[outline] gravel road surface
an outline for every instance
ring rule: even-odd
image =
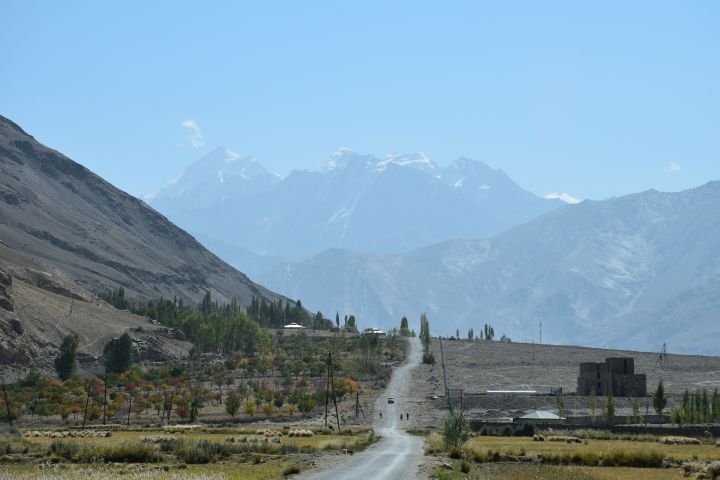
[[[421,346],[418,338],[411,338],[407,361],[394,371],[384,395],[378,398],[375,408],[376,417],[373,427],[381,440],[364,451],[348,457],[346,461],[341,462],[328,469],[310,472],[298,478],[310,480],[350,480],[361,479],[384,480],[411,479],[418,477],[418,469],[424,458],[422,437],[409,435],[403,428],[407,421],[404,415],[408,412],[412,418],[413,412],[409,402],[403,398],[412,396],[409,390],[411,372],[421,361]],[[394,397],[395,404],[388,404],[388,397]],[[382,411],[382,419],[378,415]],[[403,413],[403,420],[399,418]]]

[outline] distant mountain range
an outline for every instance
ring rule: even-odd
[[[461,158],[443,169],[422,153],[411,155],[390,155],[381,159],[340,148],[318,171],[295,171],[283,179],[267,170],[251,157],[238,155],[223,147],[218,147],[189,167],[179,178],[146,200],[179,225],[199,236],[221,243],[226,249],[217,252],[223,254],[239,248],[251,253],[298,260],[330,248],[344,248],[371,253],[399,253],[453,238],[476,238],[487,237],[529,220],[562,204],[561,200],[541,198],[522,189],[500,170],[495,170],[480,162]]]
[[[720,181],[678,193],[645,192],[604,201],[585,201],[579,204],[563,206],[487,240],[451,240],[400,255],[377,255],[333,248],[302,261],[282,263],[259,275],[257,280],[290,296],[303,298],[305,305],[327,312],[355,312],[362,325],[397,326],[403,314],[416,322],[421,312],[427,312],[436,333],[453,334],[457,327],[464,336],[470,326],[477,332],[485,322],[493,324],[498,335],[504,333],[519,341],[539,341],[539,322],[543,323],[543,338],[546,342],[659,350],[666,341],[670,351],[719,354],[720,316]]]
[[[587,201],[574,205],[541,198],[522,189],[503,172],[463,157],[443,169],[423,154],[387,156],[381,159],[340,149],[317,171],[294,171],[284,180],[258,165],[256,161],[220,147],[196,163],[151,200],[152,204],[197,235],[204,244],[263,284],[331,317],[335,311],[355,314],[362,326],[394,327],[405,314],[415,323],[421,312],[428,312],[437,333],[450,334],[487,323],[516,340],[539,341],[539,325],[542,321],[544,342],[659,350],[666,341],[671,351],[718,354],[716,342],[720,335],[720,214],[720,182],[677,193],[646,192],[603,201]]]

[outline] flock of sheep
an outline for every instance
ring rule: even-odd
[[[255,435],[239,436],[227,436],[225,439],[226,442],[233,443],[237,442],[242,443],[281,443],[281,436],[286,435],[289,437],[313,437],[314,435],[313,431],[309,430],[290,430],[285,435],[282,431],[274,430],[269,430],[257,429]]]
[[[33,430],[31,431],[27,431],[22,434],[26,437],[35,437],[58,438],[79,438],[102,437],[112,437],[112,431],[96,430],[82,430],[60,431],[41,431]]]

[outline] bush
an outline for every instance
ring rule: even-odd
[[[653,468],[659,468],[663,466],[663,454],[659,452],[649,451],[629,451],[619,450],[598,454],[591,452],[582,451],[551,453],[547,453],[543,455],[541,459],[542,463],[557,465],[607,466],[618,467]]]
[[[469,426],[462,412],[460,411],[455,411],[446,416],[444,424],[443,437],[446,447],[459,447],[467,441],[469,437]]]
[[[462,450],[458,447],[452,447],[449,452],[449,457],[453,459],[461,459],[462,457]]]
[[[99,462],[110,463],[154,463],[159,462],[161,458],[157,450],[151,445],[144,443],[139,443],[125,442],[114,445],[104,446],[99,445],[81,448],[76,457],[78,462],[87,463],[95,463]]]
[[[434,356],[431,352],[425,352],[424,354],[423,352],[422,363],[425,364],[436,364]]]
[[[204,440],[196,442],[187,442],[175,448],[174,453],[179,460],[188,464],[203,464],[215,462],[219,459],[228,457],[231,453],[231,447],[221,443]]]
[[[519,429],[515,430],[514,435],[515,436],[520,436],[533,437],[535,434],[535,427],[533,424],[527,423],[523,423]]]
[[[469,463],[464,460],[460,463],[460,469],[462,473],[467,474],[470,472],[471,467]]]
[[[70,442],[66,442],[55,440],[50,446],[50,452],[55,454],[62,458],[67,460],[71,460],[79,453],[80,449],[80,445],[76,443]]]
[[[296,474],[300,474],[301,470],[298,465],[290,465],[283,470],[283,476],[288,476]]]

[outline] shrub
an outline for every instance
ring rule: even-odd
[[[531,437],[535,435],[535,427],[533,424],[529,423],[523,423],[520,428],[517,429],[514,433],[515,436],[522,436]]]
[[[458,459],[462,458],[462,450],[458,447],[452,447],[449,451],[449,457],[453,459]]]
[[[187,442],[175,448],[174,453],[178,459],[187,464],[202,464],[215,462],[219,459],[228,457],[231,453],[231,447],[221,443],[204,440],[196,442]]]
[[[67,460],[71,460],[77,455],[80,450],[80,445],[76,444],[78,443],[66,442],[55,440],[50,446],[50,451],[58,456]]]
[[[283,471],[283,476],[288,476],[296,474],[299,474],[301,471],[300,467],[296,465],[288,465]]]
[[[597,454],[592,452],[582,451],[551,453],[544,454],[541,458],[542,463],[558,465],[608,466],[617,467],[654,468],[659,468],[663,466],[663,454],[659,452],[649,451],[629,451],[619,450]]]
[[[460,469],[462,473],[467,474],[470,472],[471,467],[469,463],[464,460],[460,462]]]
[[[84,463],[94,463],[98,462],[113,463],[154,463],[159,462],[161,458],[157,450],[152,446],[146,443],[140,443],[124,442],[114,445],[102,446],[98,445],[81,448],[77,455],[77,461]]]
[[[469,437],[469,426],[462,412],[460,411],[456,411],[447,415],[445,419],[443,433],[443,437],[446,447],[458,447],[466,442]]]

